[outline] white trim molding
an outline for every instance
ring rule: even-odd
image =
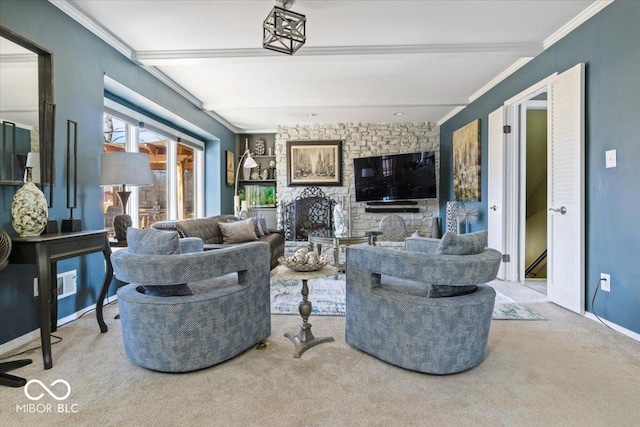
[[[599,318],[594,314],[589,312],[584,312],[583,316],[597,322],[601,322],[608,326],[612,329],[625,335],[639,342],[640,342],[640,334],[625,328],[609,321],[605,319]]]
[[[108,30],[99,24],[92,18],[79,9],[73,4],[66,0],[49,0],[49,2],[58,8],[81,25],[129,59],[132,60],[135,54],[133,49]]]
[[[6,357],[8,353],[34,340],[39,340],[40,334],[39,328],[38,328],[26,334],[0,345],[0,356]],[[38,341],[38,346],[40,346],[40,342]]]
[[[545,50],[567,35],[583,23],[598,13],[615,0],[598,0],[592,4],[562,27],[546,39],[544,40],[543,45]]]
[[[545,50],[563,38],[583,23],[594,16],[615,0],[597,0],[583,11],[543,41],[543,50]],[[476,92],[469,98],[469,103],[471,103],[483,95],[533,59],[533,57],[522,57],[517,61]],[[461,110],[457,108],[438,121],[438,124],[442,124],[457,114]]]

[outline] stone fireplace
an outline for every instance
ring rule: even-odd
[[[424,151],[436,151],[436,176],[439,177],[440,164],[439,143],[439,128],[436,123],[421,122],[388,123],[329,123],[288,126],[278,126],[275,143],[277,167],[277,200],[286,204],[300,196],[306,187],[287,186],[287,172],[286,141],[342,141],[342,178],[343,186],[322,186],[321,189],[328,198],[341,203],[349,215],[350,222],[349,229],[351,236],[363,236],[366,231],[377,230],[381,219],[389,214],[366,211],[367,203],[355,201],[355,184],[353,176],[353,158]],[[438,199],[418,200],[419,211],[398,213],[403,218],[409,235],[416,231],[428,236],[431,231],[432,220],[439,212]],[[280,205],[281,211],[278,220],[281,227],[284,219],[285,207]],[[294,242],[285,237],[287,241]]]

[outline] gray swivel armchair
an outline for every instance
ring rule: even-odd
[[[178,239],[177,233],[169,231],[130,229],[127,234],[128,248],[114,252],[111,257],[115,275],[118,279],[130,283],[117,291],[125,352],[131,361],[142,367],[162,372],[187,372],[212,366],[238,355],[270,335],[269,245],[261,241],[209,251],[202,251],[202,240],[198,238]]]
[[[442,240],[422,238],[408,238],[405,242],[405,251],[380,247],[364,246],[351,246],[347,248],[346,294],[346,341],[350,345],[389,363],[411,370],[434,374],[451,374],[469,369],[480,363],[484,358],[495,299],[495,290],[484,284],[496,278],[502,255],[496,250],[486,248],[486,232],[459,236],[446,234]],[[471,252],[467,255],[451,254]]]

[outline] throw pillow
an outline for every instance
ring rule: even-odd
[[[252,217],[254,228],[255,233],[258,238],[262,236],[264,236],[259,218],[254,216],[255,217]]]
[[[219,223],[219,227],[223,238],[223,243],[238,243],[258,240],[254,227],[253,218],[249,218],[241,221],[226,223]]]
[[[127,231],[127,242],[129,251],[134,254],[153,255],[169,255],[182,253],[180,252],[179,237],[176,231],[166,231],[151,229],[139,229],[130,227]]]
[[[258,217],[262,232],[263,232],[263,235],[267,235],[270,234],[266,221],[266,219],[264,216],[260,216]]]
[[[482,253],[486,247],[487,243],[487,230],[461,235],[446,232],[442,238],[436,250],[436,254],[451,255],[470,255]]]

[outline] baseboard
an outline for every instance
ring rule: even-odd
[[[605,319],[600,318],[602,322],[603,322],[608,326],[617,331],[639,342],[640,342],[640,334],[620,326]],[[584,312],[584,316],[590,319],[595,321],[600,322],[594,314],[589,312]]]
[[[39,328],[19,337],[0,345],[0,356],[4,357],[10,352],[40,337],[40,332]]]
[[[57,325],[59,327],[66,324],[78,319],[85,314],[96,309],[96,304],[91,305],[86,307],[70,315],[60,319],[58,319]],[[115,296],[110,297],[108,302],[105,300],[103,307],[109,303],[111,303],[117,300],[117,295],[113,295]]]
[[[38,339],[38,346],[40,346],[39,337],[40,339],[40,330],[39,328],[5,343],[0,345],[0,357],[4,356],[8,353],[34,340]],[[86,307],[81,310],[63,318],[57,320],[58,327],[76,320],[89,311],[95,310],[96,304],[92,304],[91,306]],[[103,306],[118,300],[117,295],[110,297],[108,302],[105,301]]]

